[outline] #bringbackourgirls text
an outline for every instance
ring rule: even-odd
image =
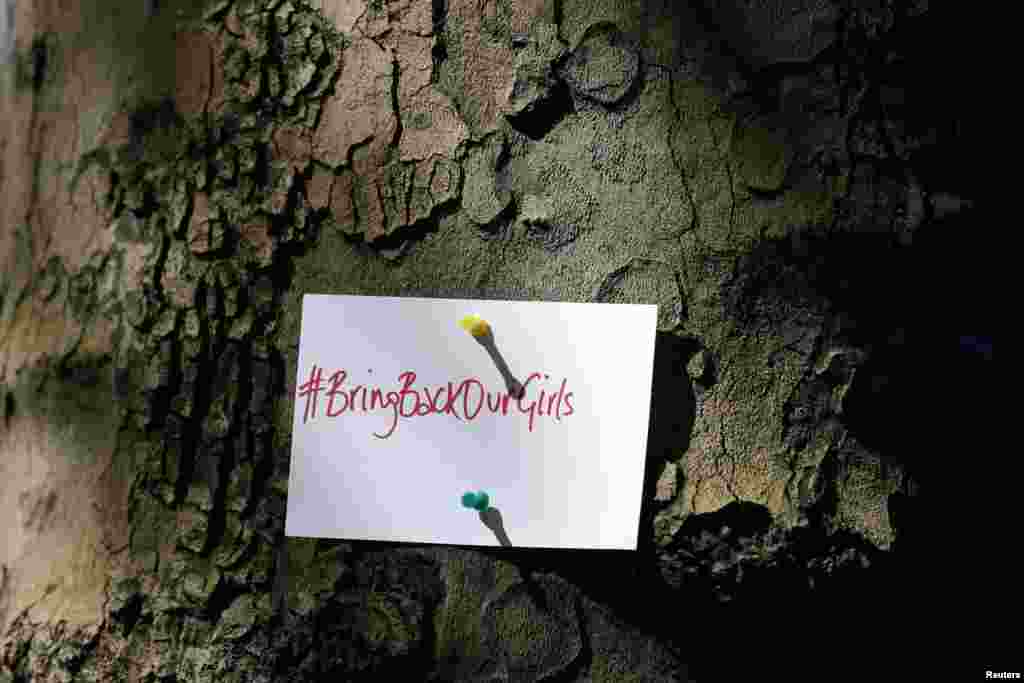
[[[401,389],[385,393],[379,388],[369,388],[361,384],[350,388],[342,387],[348,375],[345,370],[338,370],[328,376],[325,383],[323,369],[314,364],[308,380],[299,386],[297,393],[300,399],[305,398],[303,424],[317,417],[319,396],[322,392],[326,398],[326,417],[332,418],[360,410],[366,412],[389,407],[394,415],[390,429],[386,434],[372,433],[377,438],[389,438],[396,430],[399,419],[432,414],[452,415],[459,420],[473,421],[486,406],[492,414],[508,415],[510,403],[514,401],[520,414],[529,416],[529,431],[532,432],[536,415],[553,417],[557,421],[574,413],[571,398],[574,392],[565,392],[567,379],[563,379],[557,393],[548,395],[542,390],[538,399],[527,402],[525,392],[533,380],[548,376],[534,371],[526,380],[522,397],[516,400],[506,392],[494,393],[486,391],[482,383],[474,377],[469,377],[456,384],[449,382],[432,393],[429,388],[415,389],[416,372],[406,371],[398,375]],[[566,409],[563,414],[563,401]]]

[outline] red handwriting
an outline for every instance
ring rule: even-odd
[[[329,375],[325,386],[323,369],[314,364],[307,381],[298,387],[297,398],[306,398],[302,424],[317,417],[319,394],[324,393],[326,397],[326,417],[333,418],[358,411],[369,412],[381,408],[390,409],[393,417],[390,429],[386,434],[372,433],[377,438],[388,438],[395,432],[399,419],[438,414],[453,416],[458,420],[474,421],[486,406],[491,414],[509,415],[509,404],[514,402],[520,414],[528,415],[528,430],[532,433],[536,416],[553,416],[556,421],[562,421],[563,400],[566,408],[565,417],[574,414],[571,398],[574,392],[565,392],[567,380],[563,379],[557,393],[547,395],[542,389],[539,398],[526,402],[526,392],[517,400],[506,392],[495,393],[486,391],[483,384],[473,376],[456,383],[450,382],[432,392],[427,386],[421,390],[415,389],[416,373],[412,371],[401,372],[397,377],[402,386],[396,391],[385,392],[378,388],[369,388],[360,384],[350,388],[342,388],[349,374],[344,370],[338,370]],[[547,376],[535,371],[523,383],[524,390],[528,389],[531,382]]]

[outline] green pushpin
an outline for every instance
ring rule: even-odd
[[[461,501],[463,506],[467,508],[475,509],[482,512],[487,510],[489,506],[489,497],[487,493],[483,491],[477,492],[467,492],[463,494]]]

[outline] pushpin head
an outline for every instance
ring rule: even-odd
[[[477,338],[485,336],[490,332],[490,327],[488,323],[478,315],[471,314],[466,316],[459,321],[459,325],[473,336]]]
[[[487,493],[482,491],[476,493],[472,492],[464,493],[461,500],[464,507],[475,509],[479,511],[484,511],[488,509],[489,505],[489,497]]]

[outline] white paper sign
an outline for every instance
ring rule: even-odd
[[[484,546],[563,548],[636,549],[650,409],[657,306],[359,296],[304,295],[298,360],[286,529],[287,536]]]

